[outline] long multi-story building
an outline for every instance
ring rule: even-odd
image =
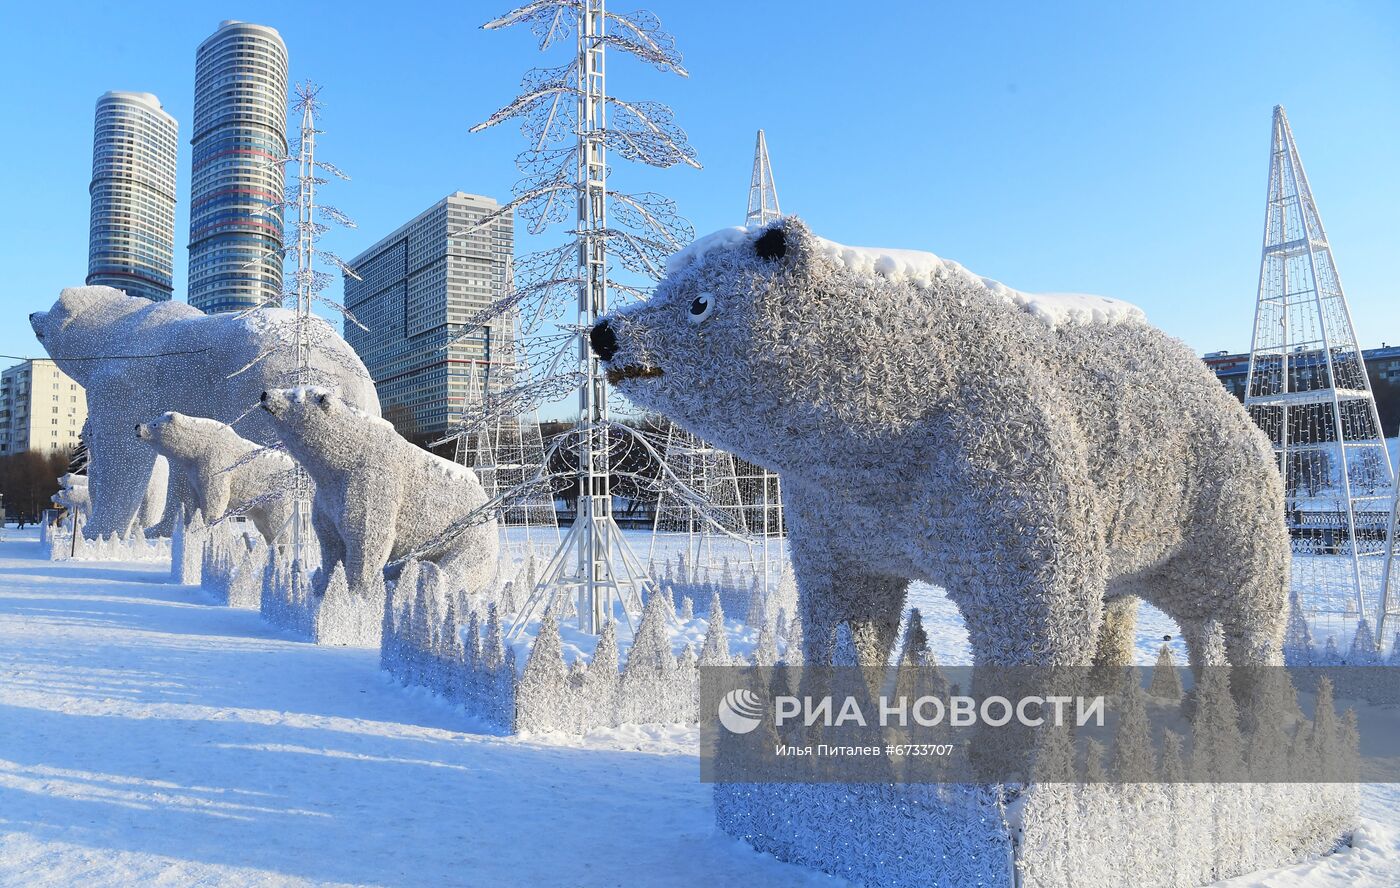
[[[504,337],[510,336],[511,319],[504,319],[488,328],[467,332],[466,320],[505,293],[513,251],[513,217],[509,214],[467,235],[460,232],[500,207],[492,198],[455,191],[355,257],[349,264],[360,278],[345,277],[345,305],[369,332],[347,323],[346,338],[365,363],[377,386],[384,414],[406,438],[421,443],[439,439],[460,421],[466,398],[474,385],[481,386],[486,369],[499,362]]]
[[[190,304],[208,313],[239,310],[280,301],[283,287],[282,268],[283,228],[280,205],[283,197],[288,71],[288,52],[278,32],[271,27],[229,20],[199,46],[197,51],[192,145],[188,299]]]
[[[1225,387],[1238,398],[1243,400],[1246,388],[1250,359],[1250,353],[1232,353],[1224,350],[1205,354],[1202,359],[1215,373]],[[1400,385],[1400,347],[1383,344],[1377,348],[1362,350],[1362,358],[1367,371],[1379,381]],[[1299,351],[1290,358],[1294,373],[1304,376],[1311,374],[1326,374],[1325,354],[1320,351]]]
[[[98,98],[95,114],[90,214],[88,285],[109,285],[130,294],[161,302],[171,298],[175,229],[176,178],[178,147],[178,124],[162,107],[157,97],[150,93],[110,91]]]
[[[82,387],[64,373],[50,359],[33,359],[13,366],[0,373],[0,455],[10,455],[30,450],[47,451],[77,446],[87,414],[86,396]]]

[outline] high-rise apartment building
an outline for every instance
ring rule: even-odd
[[[134,296],[162,301],[171,299],[174,244],[178,131],[177,121],[163,110],[157,97],[149,93],[110,91],[98,98],[95,113],[90,213],[89,264],[86,284],[112,286]]]
[[[242,310],[271,302],[280,303],[283,286],[282,263],[283,226],[279,206],[283,196],[284,174],[281,161],[287,151],[286,124],[288,53],[280,35],[272,27],[227,20],[197,50],[192,145],[188,301],[207,313]]]
[[[474,372],[480,381],[485,369],[497,360],[512,324],[507,320],[473,332],[448,347],[448,341],[467,332],[465,323],[473,314],[505,294],[513,251],[513,218],[508,214],[469,235],[459,233],[500,207],[493,198],[456,192],[441,200],[349,262],[361,279],[345,277],[345,305],[369,332],[346,323],[346,339],[364,361],[377,386],[384,414],[405,437],[422,443],[440,438],[459,422]]]
[[[9,455],[31,450],[45,451],[77,446],[87,414],[86,396],[82,387],[64,373],[50,359],[36,359],[23,362],[0,372],[0,455]]]

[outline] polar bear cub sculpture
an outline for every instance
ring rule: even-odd
[[[168,410],[230,422],[248,414],[239,427],[242,435],[263,444],[278,440],[268,417],[255,409],[262,391],[297,381],[296,313],[279,308],[211,315],[180,302],[151,302],[103,285],[65,289],[51,309],[29,315],[34,332],[59,367],[87,390],[89,409],[87,442],[91,453],[93,512],[87,531],[89,536],[125,533],[137,515],[157,454],[132,436],[132,427]],[[376,414],[380,408],[374,384],[359,357],[326,322],[314,317],[310,330],[309,380],[332,387],[357,408]],[[168,532],[175,512],[182,505],[192,513],[192,504],[181,479],[175,479],[156,532]]]
[[[261,405],[275,422],[290,453],[302,464],[317,485],[317,505],[336,523],[351,591],[363,596],[374,596],[380,573],[387,563],[429,546],[418,558],[436,563],[452,590],[478,594],[485,592],[494,572],[498,543],[495,519],[488,517],[435,546],[439,535],[483,506],[488,498],[472,470],[431,454],[402,438],[388,421],[362,412],[324,388],[299,387],[264,392]],[[323,565],[328,573],[331,565],[323,556]]]
[[[1134,307],[1096,296],[1043,297],[1020,293],[928,253],[850,248],[817,237],[791,216],[765,228],[733,229],[702,239],[672,259],[653,299],[613,314],[590,332],[613,384],[636,403],[780,475],[809,659],[829,662],[835,626],[847,621],[863,663],[883,662],[891,650],[911,579],[942,585],[961,609],[979,665],[1084,666],[1095,657],[1106,603],[1145,598],[1177,620],[1197,663],[1207,622],[1221,621],[1231,663],[1280,663],[1290,546],[1283,520],[1283,490],[1269,442],[1188,347],[1147,324]]]
[[[170,411],[150,422],[136,426],[136,436],[169,461],[172,471],[182,473],[196,504],[208,521],[216,521],[230,513],[245,514],[269,544],[275,544],[293,513],[294,504],[287,492],[296,464],[283,453],[273,450],[264,450],[261,445],[243,438],[231,427],[215,420]]]

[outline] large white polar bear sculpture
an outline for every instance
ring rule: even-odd
[[[198,508],[209,521],[216,521],[230,513],[245,514],[268,544],[275,544],[287,526],[294,510],[290,489],[295,468],[295,462],[282,451],[263,449],[262,445],[241,437],[229,424],[170,411],[151,421],[136,426],[135,436],[169,461],[172,472],[182,474]]]
[[[313,387],[270,390],[262,395],[262,407],[277,425],[288,450],[317,483],[317,508],[333,518],[343,550],[347,578],[352,592],[362,598],[375,596],[385,565],[433,543],[444,531],[482,507],[488,498],[472,470],[431,454],[401,437],[389,422],[361,411],[325,389]],[[492,578],[497,556],[497,527],[493,517],[468,526],[444,544],[420,553],[420,560],[436,562],[453,591],[481,594]],[[334,562],[323,554],[323,569],[328,576]]]
[[[277,441],[269,416],[255,409],[264,390],[296,381],[295,313],[282,309],[263,309],[241,314],[206,315],[186,304],[129,297],[107,286],[65,288],[51,310],[29,315],[35,334],[60,368],[86,388],[88,398],[93,512],[86,534],[94,536],[126,532],[138,510],[157,454],[134,437],[134,426],[169,410],[231,423],[249,413],[237,426],[241,435],[262,444]],[[359,357],[323,320],[313,319],[309,380],[332,388],[361,410],[377,415],[380,407],[373,383]],[[180,504],[192,511],[190,498],[181,478],[172,484],[160,530],[167,528]]]
[[[979,665],[1085,666],[1094,656],[1106,603],[1137,595],[1176,619],[1198,663],[1207,620],[1223,623],[1231,663],[1281,663],[1289,553],[1280,479],[1269,444],[1241,406],[1186,346],[1147,324],[1137,308],[1096,296],[1041,297],[1017,292],[928,253],[847,248],[814,236],[800,220],[790,217],[767,228],[734,229],[706,237],[673,258],[654,298],[602,320],[590,335],[614,385],[635,402],[781,476],[808,658],[829,663],[835,626],[848,621],[863,663],[883,662],[893,644],[910,579],[940,584],[961,609]]]

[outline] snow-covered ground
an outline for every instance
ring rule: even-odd
[[[374,651],[316,647],[280,634],[252,612],[213,606],[200,590],[170,584],[152,564],[43,561],[34,532],[8,530],[0,547],[0,885],[621,885],[837,885],[837,880],[763,856],[714,829],[709,788],[699,782],[694,731],[650,728],[567,737],[510,738],[481,731],[462,713],[393,683],[379,671]],[[1231,886],[1392,886],[1400,883],[1400,786],[1372,785],[1363,793],[1365,823],[1354,849],[1307,865],[1227,883]],[[956,613],[934,589],[918,592],[935,649],[950,652],[966,644]],[[1144,618],[1144,653],[1153,648],[1150,632],[1173,627],[1148,613]]]

